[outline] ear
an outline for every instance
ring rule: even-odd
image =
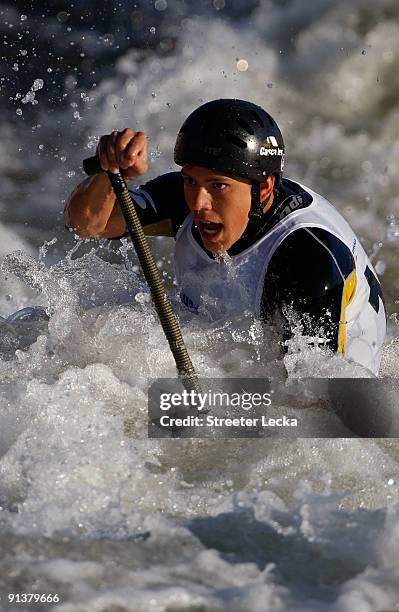
[[[275,175],[270,175],[265,182],[261,183],[260,188],[260,198],[261,202],[264,202],[273,191],[274,189],[275,179]]]

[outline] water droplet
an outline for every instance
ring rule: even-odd
[[[20,16],[20,20],[22,21],[26,21],[27,19],[27,15],[23,14]]]
[[[33,84],[31,88],[33,90],[31,91],[36,91],[42,88],[43,88],[44,83],[43,79],[35,79]]]
[[[213,3],[213,5],[216,10],[220,10],[224,9],[226,4],[225,1],[226,0],[214,0]]]
[[[165,0],[156,0],[154,6],[155,9],[159,11],[163,11],[166,10],[167,6],[167,1]]]
[[[162,154],[158,147],[155,149],[150,151],[150,156],[151,162],[153,162],[158,159],[162,156]]]
[[[152,99],[153,98],[155,98],[156,97],[156,93],[155,92],[151,92]]]
[[[18,115],[22,115],[22,109],[18,108],[16,110],[16,114]]]
[[[248,61],[244,59],[239,59],[236,65],[238,71],[243,72],[247,70],[249,66]]]
[[[268,89],[269,88],[273,88],[273,84],[274,83],[270,82],[268,83],[267,84]]]
[[[108,46],[112,46],[114,43],[115,39],[112,33],[107,33],[102,36],[99,37],[99,39],[104,45]]]
[[[35,94],[33,91],[29,91],[21,100],[23,104],[26,104],[30,102],[33,104],[35,100]]]
[[[96,147],[99,139],[97,136],[93,135],[89,135],[88,140],[87,148],[90,149],[92,149]]]
[[[361,164],[362,170],[366,173],[367,173],[371,172],[373,168],[373,165],[368,159]]]
[[[149,30],[152,35],[155,35],[156,31],[156,28],[155,27],[151,27]]]
[[[363,49],[361,53],[362,55],[366,55],[366,50]]]

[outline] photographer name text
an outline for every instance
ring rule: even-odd
[[[268,417],[264,415],[260,417],[221,417],[210,415],[206,415],[205,417],[189,415],[184,417],[174,417],[167,415],[162,415],[158,423],[163,427],[260,427],[297,427],[298,424],[297,419],[288,417],[284,415],[280,417],[274,418]]]

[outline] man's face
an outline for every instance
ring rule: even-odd
[[[203,167],[186,165],[182,169],[185,199],[190,210],[193,215],[204,245],[207,250],[215,253],[227,251],[243,234],[248,223],[248,216],[251,204],[251,181],[218,172]]]

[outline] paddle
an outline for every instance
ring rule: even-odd
[[[174,357],[179,377],[187,390],[194,390],[198,392],[200,388],[196,372],[187,351],[181,332],[179,324],[174,312],[162,279],[149,246],[124,179],[121,172],[115,173],[108,171],[107,174],[123,214],[132,241],[151,292],[152,298],[163,329]],[[97,155],[83,160],[83,167],[88,176],[103,172]]]

